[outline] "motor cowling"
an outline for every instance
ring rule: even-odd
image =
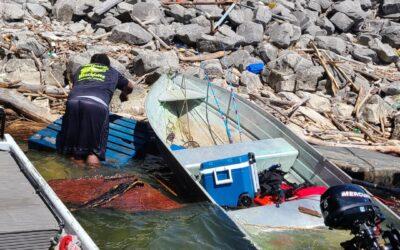
[[[350,230],[356,226],[364,223],[371,225],[378,224],[385,219],[380,212],[379,208],[374,205],[370,196],[362,187],[352,184],[343,184],[331,187],[321,196],[320,206],[324,220],[325,225],[331,228],[337,229]]]

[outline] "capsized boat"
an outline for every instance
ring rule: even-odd
[[[323,219],[300,211],[299,206],[319,211],[320,195],[285,202],[278,206],[251,206],[246,208],[236,209],[222,208],[205,187],[202,181],[202,164],[247,154],[253,152],[256,162],[256,171],[259,173],[278,163],[286,173],[285,178],[292,183],[307,183],[326,187],[351,182],[351,178],[345,173],[326,159],[311,146],[296,135],[283,124],[258,106],[228,90],[213,85],[206,81],[188,76],[176,74],[177,75],[162,75],[152,86],[147,97],[145,107],[149,122],[161,143],[160,148],[170,167],[179,177],[181,186],[192,196],[196,199],[207,200],[219,206],[234,223],[252,240],[258,236],[253,231],[309,229],[325,228]],[[388,208],[377,201],[386,217],[392,220],[399,221],[399,217]],[[233,179],[230,172],[224,181]],[[253,244],[260,246],[264,244],[259,241]],[[214,175],[215,181],[220,181],[218,176]]]

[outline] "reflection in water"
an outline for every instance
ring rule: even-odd
[[[249,249],[248,241],[243,239],[243,235],[218,208],[209,203],[186,204],[183,208],[165,212],[153,212],[131,213],[122,212],[109,209],[94,209],[82,210],[74,212],[75,216],[101,249],[175,249],[179,248],[192,249]],[[135,174],[155,188],[162,188],[147,172],[157,170],[166,166],[160,157],[149,156],[142,160],[134,160],[126,167],[122,169],[115,169],[104,167],[97,169],[82,168],[74,164],[69,160],[55,154],[30,150],[26,154],[46,180],[84,177],[100,175],[113,175],[117,173],[124,173]],[[348,232],[331,231],[326,229],[316,230],[264,231],[249,227],[244,227],[256,245],[264,249],[340,249],[339,242],[349,239]]]

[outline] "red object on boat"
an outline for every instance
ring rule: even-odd
[[[312,186],[308,187],[300,188],[294,191],[293,194],[296,199],[304,198],[305,197],[315,195],[322,195],[327,189],[326,187],[322,186]]]
[[[254,198],[254,203],[262,206],[265,205],[270,205],[275,204],[275,200],[273,196],[268,196],[268,195],[261,198],[259,195]]]
[[[127,176],[125,177],[99,177],[75,179],[50,180],[48,183],[62,201],[75,207],[78,207],[106,193],[120,184],[132,182],[138,179],[134,176]],[[102,208],[111,208],[131,212],[147,211],[166,210],[176,209],[182,207],[182,205],[169,198],[158,190],[147,184],[145,182],[143,186],[134,187],[99,206]]]

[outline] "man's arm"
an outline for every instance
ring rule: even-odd
[[[132,93],[134,85],[133,81],[129,81],[127,85],[125,85],[125,86],[122,90],[121,95],[120,93],[120,98],[121,102],[124,102],[128,100],[128,96],[131,92]]]

